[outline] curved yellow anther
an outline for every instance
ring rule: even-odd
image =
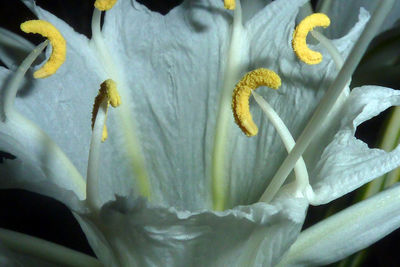
[[[64,62],[66,58],[66,44],[65,40],[59,31],[50,23],[46,21],[40,20],[30,20],[25,22],[20,25],[21,30],[27,33],[37,33],[47,38],[52,46],[52,52],[50,57],[48,61],[39,69],[34,73],[34,78],[45,78],[54,74],[58,69]]]
[[[94,4],[95,8],[96,8],[102,11],[106,11],[110,9],[114,6],[117,1],[118,0],[96,0]]]
[[[281,85],[281,79],[274,71],[263,68],[261,68],[252,71],[246,74],[237,84],[233,93],[232,102],[232,108],[235,121],[242,131],[248,136],[253,136],[258,133],[258,129],[252,118],[249,108],[249,100],[251,93],[251,91],[256,89],[261,86],[265,86],[269,87],[273,89],[278,89]]]
[[[299,59],[306,63],[311,65],[320,63],[322,60],[322,54],[318,52],[312,50],[308,48],[306,41],[307,35],[310,31],[312,31],[314,27],[319,26],[326,28],[330,25],[330,21],[329,17],[322,13],[315,13],[308,16],[302,20],[295,30],[293,36],[292,44],[294,52],[295,52]]]
[[[121,104],[121,100],[117,90],[116,83],[111,79],[106,79],[101,85],[98,94],[95,99],[94,106],[93,104],[92,119],[92,123],[91,125],[92,129],[93,129],[97,114],[101,104],[103,101],[107,101],[107,107],[106,114],[108,110],[108,106],[110,103],[113,108],[117,107]],[[104,125],[102,136],[102,142],[103,142],[107,139],[108,135],[107,128],[105,124]]]
[[[236,6],[235,0],[224,0],[224,6],[225,8],[230,10],[234,10]]]

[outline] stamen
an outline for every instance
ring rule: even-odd
[[[89,155],[87,173],[86,200],[94,212],[99,211],[101,203],[98,192],[99,176],[98,172],[100,161],[100,148],[101,142],[104,142],[107,137],[107,132],[105,123],[107,118],[108,105],[110,104],[114,107],[120,106],[121,102],[120,97],[116,88],[116,84],[113,80],[109,79],[102,83],[98,94],[95,99],[92,115],[92,134]]]
[[[312,50],[308,48],[306,41],[307,36],[309,32],[313,30],[314,27],[319,26],[326,28],[330,25],[330,20],[325,14],[321,13],[315,13],[302,20],[295,30],[293,36],[292,44],[294,52],[295,52],[299,59],[306,63],[311,65],[320,63],[322,60],[322,54],[318,52]]]
[[[96,0],[94,4],[95,8],[96,8],[102,11],[106,11],[111,9],[115,4],[118,1],[116,0]]]
[[[334,45],[331,40],[327,38],[322,34],[317,31],[312,31],[311,33],[314,38],[319,41],[322,46],[327,50],[334,62],[336,66],[336,69],[339,70],[341,69],[344,63],[344,60],[337,48]]]
[[[242,131],[248,136],[252,136],[257,135],[258,129],[252,118],[249,108],[249,98],[251,94],[251,91],[256,89],[261,86],[265,86],[269,87],[273,89],[278,89],[281,85],[281,80],[279,76],[274,72],[267,69],[261,68],[252,71],[246,74],[237,84],[233,93],[232,100],[232,108],[235,121]]]
[[[131,162],[133,175],[131,177],[136,185],[140,194],[150,200],[151,200],[151,189],[150,180],[147,172],[145,159],[142,152],[141,145],[137,136],[136,123],[134,119],[128,102],[120,107],[116,114],[120,123],[119,125],[124,138],[124,147],[123,149],[126,154],[127,160]],[[95,7],[93,14],[91,27],[92,29],[92,38],[95,49],[99,55],[99,59],[106,72],[109,77],[118,82],[118,90],[125,99],[129,99],[129,97],[124,97],[130,95],[126,80],[122,74],[123,70],[122,66],[118,65],[110,54],[101,31],[101,11]]]
[[[50,23],[42,20],[31,20],[25,22],[20,25],[21,30],[27,33],[37,33],[43,36],[48,38],[52,47],[52,52],[50,57],[48,61],[38,70],[34,74],[34,78],[45,78],[53,75],[64,62],[66,58],[66,44],[65,40],[58,30]]]
[[[231,118],[232,89],[240,77],[240,71],[242,64],[240,52],[245,46],[245,34],[242,21],[242,12],[240,2],[239,0],[233,13],[233,19],[231,31],[231,37],[229,41],[229,49],[226,56],[227,60],[223,78],[218,108],[212,155],[212,175],[211,180],[213,209],[220,211],[224,210],[229,202],[229,190],[230,178],[227,174],[226,160],[227,156],[227,148],[230,131],[229,133]]]
[[[108,106],[110,104],[115,108],[121,104],[121,100],[117,90],[116,88],[116,84],[112,79],[108,79],[102,83],[97,96],[96,96],[93,108],[92,115],[92,126],[91,124],[92,130],[93,130],[96,119],[97,114],[101,104],[104,100],[107,100],[107,106],[105,111],[107,116]],[[107,129],[106,125],[104,123],[104,126],[102,136],[102,143],[106,140],[108,136]]]
[[[305,128],[298,139],[295,146],[279,168],[270,183],[268,187],[261,197],[259,201],[269,202],[273,199],[277,192],[277,190],[285,181],[287,177],[292,170],[294,165],[307,148],[317,132],[334,106],[339,96],[340,96],[359,62],[366,51],[367,47],[382,25],[384,20],[391,10],[396,0],[384,0],[380,1],[371,18],[367,24],[358,40],[346,60],[338,75],[325,94]]]
[[[14,110],[14,103],[17,92],[22,83],[24,76],[26,72],[33,63],[42,52],[49,42],[48,39],[40,44],[28,55],[17,69],[11,79],[9,84],[5,87],[1,105],[3,106],[1,110],[2,110],[1,117],[0,115],[1,120],[5,121],[7,116]]]
[[[224,6],[225,8],[230,10],[234,10],[236,6],[235,0],[224,0]]]
[[[282,120],[279,116],[264,98],[258,94],[254,90],[252,93],[255,100],[276,130],[282,141],[288,153],[292,150],[296,143],[290,132]],[[309,183],[309,177],[306,165],[302,157],[301,156],[294,167],[294,171],[296,180],[294,184],[295,196],[302,196],[306,195],[308,196],[313,195],[313,191]]]

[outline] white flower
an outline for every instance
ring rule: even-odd
[[[296,264],[321,264],[338,260],[384,236],[388,231],[374,231],[339,251],[315,260],[315,254],[302,243],[315,233],[320,234],[330,222],[339,223],[348,213],[332,218],[316,230],[303,234],[290,250],[300,232],[308,205],[326,203],[347,193],[400,165],[400,146],[391,152],[373,149],[354,137],[356,127],[391,106],[400,104],[400,93],[391,89],[374,86],[357,87],[350,94],[348,86],[303,156],[311,182],[303,179],[301,184],[291,183],[281,188],[271,203],[258,202],[288,153],[272,124],[267,121],[259,108],[251,102],[253,116],[260,129],[257,137],[247,138],[234,123],[230,108],[231,95],[236,82],[248,71],[263,67],[274,71],[282,78],[282,85],[277,92],[262,87],[257,92],[267,100],[295,139],[299,137],[328,88],[337,81],[339,63],[333,60],[347,57],[369,19],[369,13],[361,8],[358,21],[346,35],[331,41],[338,53],[322,45],[310,45],[311,49],[322,52],[322,64],[308,66],[295,57],[291,44],[296,17],[305,0],[279,0],[259,9],[260,3],[243,1],[243,18],[239,4],[234,12],[225,10],[220,0],[187,1],[164,16],[154,13],[135,1],[121,0],[106,14],[103,27],[100,34],[100,12],[96,10],[92,24],[92,41],[78,34],[69,26],[31,1],[25,0],[25,4],[41,19],[51,22],[67,40],[67,59],[55,75],[45,79],[27,79],[27,94],[16,98],[15,109],[2,97],[0,129],[0,149],[17,157],[0,164],[2,188],[18,187],[50,196],[63,202],[73,211],[99,260],[107,266],[272,266],[278,264],[286,251],[284,262]],[[100,84],[110,78],[116,81],[122,104],[117,109],[109,111],[107,124],[109,137],[101,147],[100,159],[88,161],[89,149],[94,153],[94,145],[90,146],[92,104]],[[392,218],[399,202],[382,202],[383,196],[394,194],[394,189],[349,210],[351,215],[381,202],[381,215]],[[3,95],[12,86],[7,82],[15,70],[14,58],[0,52],[0,57],[9,68],[0,68]],[[339,246],[344,233],[340,229],[330,238],[314,241],[316,245],[330,248]],[[360,228],[350,230],[353,234],[377,219],[378,214],[365,212],[358,217]],[[14,41],[14,47],[31,48],[26,41],[4,30],[4,37]],[[395,229],[400,223],[394,220],[385,220],[381,229]],[[94,206],[86,201],[88,192],[95,192]],[[94,180],[87,187],[86,172]],[[221,208],[225,211],[214,211],[213,207]]]

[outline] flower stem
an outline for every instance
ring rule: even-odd
[[[391,10],[395,0],[382,0],[356,43],[335,80],[328,89],[313,115],[307,125],[298,139],[298,141],[292,151],[284,161],[271,181],[268,187],[261,197],[259,201],[270,202],[276,194],[280,187],[281,187],[292,170],[297,161],[307,148],[317,132],[320,125],[322,125],[325,119],[341,94],[366,50],[370,42],[378,31],[387,15]]]
[[[84,267],[99,267],[103,266],[97,259],[79,252],[48,241],[13,231],[0,228],[0,242],[13,251],[33,256],[56,264],[62,266],[69,266],[73,267],[77,266]]]
[[[101,32],[101,11],[95,8],[92,19],[92,38],[97,49],[100,55],[100,58],[108,76],[116,82],[118,87],[118,91],[121,96],[123,102],[119,108],[116,111],[117,116],[119,116],[119,125],[121,126],[124,137],[124,148],[127,154],[127,158],[130,160],[133,172],[135,176],[138,188],[141,195],[150,199],[151,193],[151,187],[146,168],[145,160],[141,150],[140,141],[136,134],[137,132],[134,118],[131,114],[132,109],[129,100],[132,99],[125,81],[118,70],[114,61],[110,55],[104,42],[104,39]]]
[[[219,211],[224,210],[226,205],[228,192],[228,177],[226,177],[225,169],[227,148],[229,123],[232,118],[231,104],[232,92],[239,76],[239,60],[236,55],[240,54],[242,31],[243,31],[240,1],[237,1],[233,19],[232,32],[232,36],[230,42],[230,48],[228,54],[228,58],[224,76],[222,94],[220,100],[215,133],[212,160],[212,180],[211,184],[212,188],[213,209]]]

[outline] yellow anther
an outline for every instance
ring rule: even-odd
[[[117,107],[121,104],[121,100],[117,90],[116,83],[111,79],[106,79],[101,85],[98,94],[95,99],[94,106],[93,104],[92,119],[92,123],[91,125],[92,129],[93,129],[97,114],[101,104],[103,101],[107,101],[107,107],[106,114],[108,110],[108,106],[110,103],[113,108]],[[108,135],[107,128],[105,124],[104,125],[102,136],[102,142],[103,142],[107,139]]]
[[[274,71],[263,68],[261,68],[252,71],[246,74],[237,84],[233,93],[232,102],[232,108],[235,121],[242,131],[248,136],[253,136],[258,133],[258,129],[252,118],[249,107],[249,100],[251,93],[251,91],[256,89],[261,86],[265,86],[269,87],[273,89],[278,89],[281,85],[281,79]]]
[[[39,69],[34,73],[34,78],[45,78],[54,74],[58,69],[64,62],[66,58],[66,44],[65,40],[59,31],[50,23],[46,21],[40,20],[30,20],[25,22],[20,25],[21,30],[27,33],[37,33],[47,38],[52,46],[52,52],[50,57],[48,61]]]
[[[322,54],[318,52],[312,50],[308,48],[306,41],[307,35],[310,31],[312,31],[314,27],[319,26],[326,28],[330,25],[330,21],[329,17],[322,13],[315,13],[308,16],[302,20],[295,30],[293,36],[292,44],[294,52],[295,52],[299,59],[306,63],[311,65],[320,63],[322,60]]]
[[[94,4],[95,8],[96,8],[102,11],[106,11],[110,9],[114,6],[117,1],[118,0],[96,0]]]
[[[224,6],[225,8],[230,10],[234,10],[236,6],[235,1],[236,0],[224,0]]]

